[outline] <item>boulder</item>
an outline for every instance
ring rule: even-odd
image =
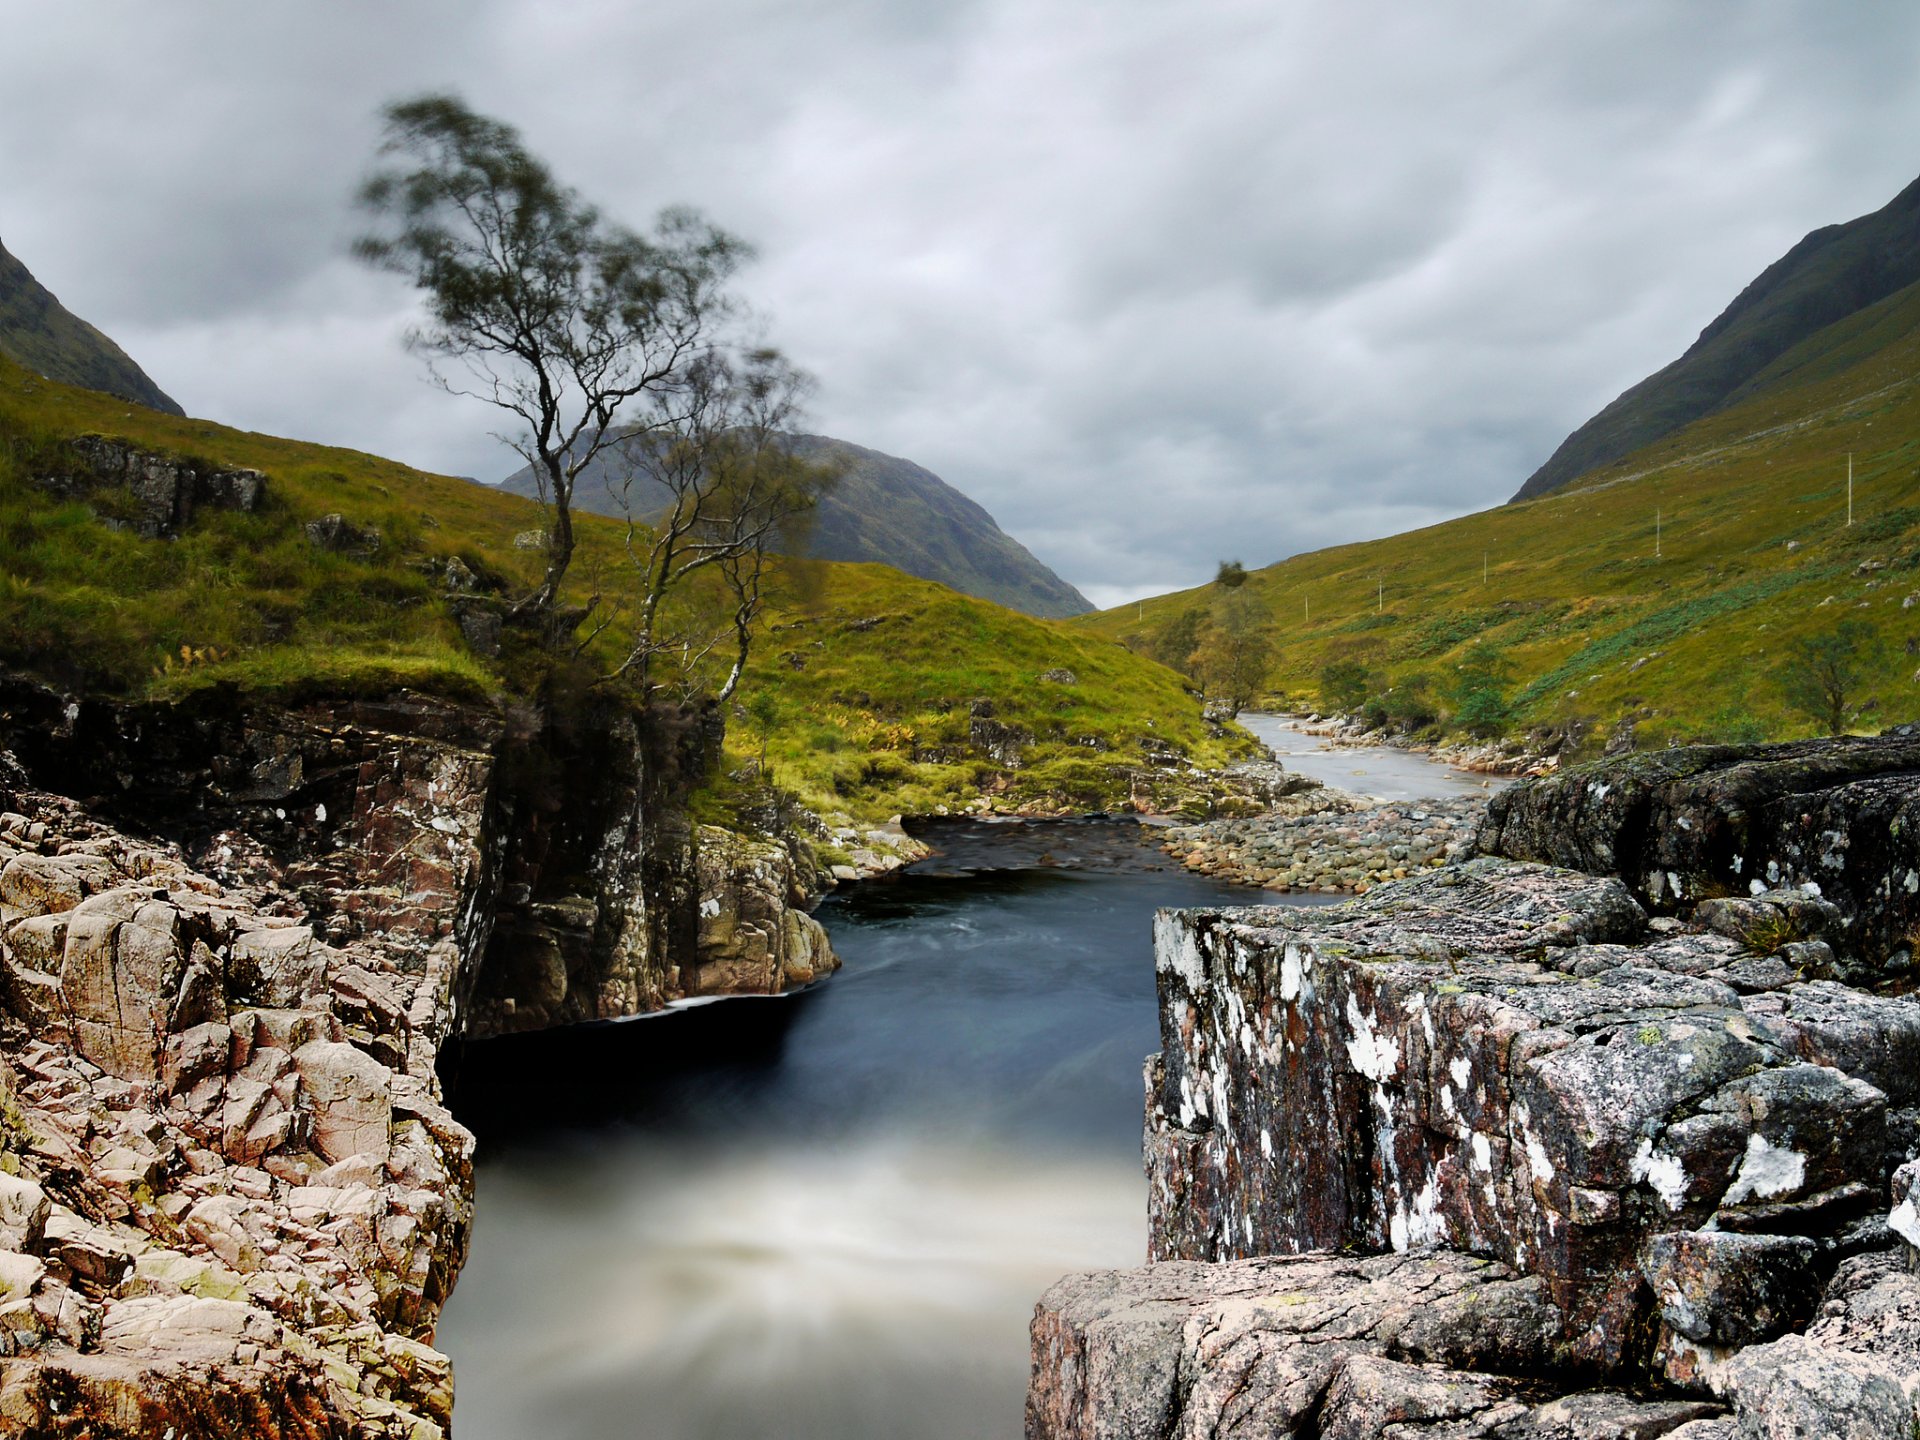
[[[40,1185],[17,1175],[0,1172],[0,1249],[12,1251],[32,1251],[40,1244],[50,1213],[49,1199]]]
[[[392,1072],[369,1055],[348,1043],[313,1040],[293,1052],[293,1063],[300,1076],[300,1087],[313,1107],[313,1145],[326,1160],[334,1163],[360,1153],[386,1153],[392,1116],[391,1092]]]
[[[369,558],[378,553],[382,543],[381,533],[376,527],[359,525],[336,512],[327,514],[307,523],[303,528],[308,542],[320,549],[358,558]]]
[[[1822,1287],[1816,1260],[1820,1246],[1805,1236],[1696,1231],[1656,1235],[1644,1248],[1641,1268],[1652,1288],[1661,1323],[1680,1338],[1724,1350],[1768,1340],[1807,1324],[1819,1300]]]

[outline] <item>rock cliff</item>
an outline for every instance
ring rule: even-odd
[[[1920,1415],[1920,1295],[1911,1200],[1920,1148],[1920,1003],[1906,994],[1907,880],[1920,848],[1903,810],[1920,791],[1911,740],[1886,739],[1640,758],[1521,786],[1496,800],[1474,860],[1383,885],[1341,907],[1163,913],[1156,939],[1163,1049],[1148,1066],[1149,1267],[1066,1278],[1036,1310],[1029,1435],[1654,1436],[1911,1435]]]
[[[578,706],[510,713],[419,698],[271,706],[215,697],[168,707],[71,700],[23,683],[0,682],[0,1431],[56,1436],[443,1436],[450,1420],[452,1374],[431,1333],[463,1259],[472,1203],[472,1138],[446,1110],[435,1063],[449,1040],[636,1014],[688,995],[780,991],[837,965],[817,923],[800,911],[784,849],[694,831],[685,803],[718,738],[705,711],[639,716]]]

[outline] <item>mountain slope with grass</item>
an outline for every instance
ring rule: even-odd
[[[1920,280],[1920,179],[1880,210],[1856,220],[1815,230],[1751,282],[1681,357],[1629,389],[1571,434],[1517,492],[1515,501],[1538,497],[1674,433],[1697,420],[1794,382],[1791,370],[1783,373],[1778,362],[1825,331]]]
[[[109,337],[65,309],[4,246],[0,244],[0,354],[48,378],[99,391],[174,415],[184,413]]]
[[[795,435],[788,438],[793,449],[807,459],[836,468],[841,477],[816,508],[804,541],[808,556],[835,561],[876,561],[1033,616],[1060,618],[1086,613],[1092,608],[1083,596],[1004,532],[985,509],[923,467],[909,461],[824,436]],[[603,516],[622,517],[620,466],[610,461],[595,461],[577,481],[575,505]],[[500,483],[501,490],[531,498],[538,495],[531,470],[524,468]],[[632,496],[633,513],[643,516],[663,510],[668,499],[657,490]]]
[[[137,409],[99,393],[59,384],[0,358],[0,667],[84,694],[163,698],[211,688],[286,697],[382,693],[402,687],[507,706],[551,678],[508,628],[498,654],[472,649],[460,625],[461,608],[493,604],[536,580],[540,555],[513,542],[540,519],[532,503],[458,478],[427,474],[381,458]],[[1175,673],[1096,639],[880,565],[806,561],[777,567],[751,674],[729,723],[732,769],[765,762],[780,783],[811,802],[861,821],[987,797],[996,804],[1120,805],[1143,770],[1164,777],[1247,754],[1249,737],[1209,725]],[[251,510],[202,506],[169,537],[143,537],[124,490],[78,494],[62,483],[94,449],[87,435],[127,442],[144,454],[265,477]],[[582,516],[571,603],[593,591],[620,602],[628,584],[618,524]],[[617,626],[587,648],[564,682],[589,687],[613,662]]]
[[[1265,608],[1274,657],[1266,682],[1273,696],[1307,708],[1335,705],[1327,667],[1342,664],[1381,716],[1457,732],[1474,699],[1497,701],[1485,729],[1593,744],[1631,724],[1641,745],[1674,739],[1783,738],[1813,733],[1815,722],[1789,704],[1784,676],[1801,665],[1801,647],[1825,645],[1847,625],[1867,643],[1845,702],[1846,724],[1867,731],[1920,716],[1920,283],[1864,308],[1777,356],[1755,394],[1550,494],[1402,535],[1301,555],[1250,574],[1245,588]],[[1090,616],[1075,625],[1150,652],[1203,622],[1218,592],[1205,587]],[[1853,524],[1847,524],[1848,454],[1855,470]]]

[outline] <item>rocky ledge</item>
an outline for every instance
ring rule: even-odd
[[[454,947],[429,945],[414,964],[396,964],[392,949],[351,939],[341,946],[190,869],[176,849],[130,840],[55,798],[16,787],[0,795],[0,918],[5,1010],[0,1022],[0,1430],[38,1435],[436,1436],[445,1431],[453,1398],[449,1362],[431,1347],[433,1322],[463,1260],[470,1218],[472,1138],[443,1107],[431,1062],[454,1022]]]
[[[417,696],[338,704],[130,706],[68,700],[1,680],[0,787],[0,1433],[107,1440],[133,1436],[439,1440],[449,1426],[453,1376],[432,1332],[464,1257],[472,1204],[472,1137],[447,1111],[435,1065],[448,1041],[634,1015],[685,997],[775,992],[809,983],[837,967],[784,846],[692,825],[685,800],[715,741],[700,716],[570,715],[565,728]]]
[[[1148,1064],[1149,1267],[1065,1279],[1037,1308],[1028,1432],[1034,1437],[1298,1434],[1713,1439],[1822,1434],[1910,1440],[1920,1422],[1920,1218],[1920,1002],[1906,994],[1905,875],[1920,859],[1899,795],[1920,796],[1906,741],[1889,740],[1672,757],[1650,774],[1641,758],[1519,787],[1500,799],[1478,842],[1494,852],[1569,845],[1552,815],[1636,787],[1646,802],[1620,807],[1606,864],[1587,824],[1582,870],[1495,854],[1383,885],[1342,907],[1163,913],[1156,940],[1163,1051]],[[1633,824],[1664,813],[1683,836],[1736,837],[1746,867],[1759,855],[1760,890],[1703,884],[1724,852]],[[1866,797],[1848,844],[1805,845]],[[1843,860],[1875,855],[1890,884]]]

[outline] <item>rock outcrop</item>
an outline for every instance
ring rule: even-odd
[[[1920,1135],[1920,1009],[1886,961],[1912,845],[1901,811],[1919,791],[1900,746],[1777,748],[1540,781],[1496,802],[1481,843],[1587,862],[1584,870],[1491,856],[1390,883],[1337,908],[1163,912],[1156,941],[1163,1049],[1148,1065],[1149,1268],[1061,1282],[1037,1310],[1030,1436],[1323,1434],[1756,1437],[1795,1434],[1908,1437],[1920,1419],[1920,1289],[1910,1243]],[[1734,853],[1760,862],[1760,891],[1702,900],[1702,878]],[[1864,834],[1804,846],[1863,799]],[[1879,989],[1852,989],[1831,976],[1872,977]],[[1889,868],[1891,886],[1866,871],[1868,854]]]
[[[457,965],[451,935],[328,941],[312,927],[194,871],[175,848],[131,840],[44,794],[15,788],[0,794],[0,1039],[0,1429],[39,1436],[212,1435],[425,1437],[445,1433],[452,1401],[450,1363],[430,1346],[433,1323],[463,1261],[471,1215],[471,1137],[444,1108],[432,1061],[454,1024]]]
[[[799,911],[781,847],[696,834],[684,803],[717,738],[703,712],[642,717],[577,709],[544,719],[420,698],[275,707],[215,697],[176,706],[109,706],[0,682],[0,1432],[58,1436],[442,1437],[450,1420],[451,1369],[431,1344],[433,1325],[462,1263],[471,1211],[471,1137],[445,1110],[435,1064],[451,1039],[638,1014],[690,995],[772,990],[811,981],[837,964],[818,925]]]
[[[114,438],[90,435],[76,438],[66,448],[65,463],[41,476],[40,483],[57,494],[92,501],[109,521],[127,526],[145,539],[175,537],[199,509],[255,510],[268,488],[266,478],[260,471],[216,466],[203,461],[160,454]]]
[[[1456,860],[1469,852],[1486,802],[1478,797],[1365,806],[1335,789],[1298,792],[1293,804],[1279,803],[1263,815],[1168,828],[1166,849],[1191,870],[1275,889],[1366,894],[1374,886]]]
[[[1652,911],[1672,915],[1708,898],[1797,889],[1836,906],[1839,946],[1877,972],[1910,967],[1913,935],[1920,922],[1920,735],[1894,733],[1880,737],[1846,737],[1761,747],[1698,746],[1641,754],[1514,786],[1493,798],[1477,844],[1480,852],[1618,875]]]

